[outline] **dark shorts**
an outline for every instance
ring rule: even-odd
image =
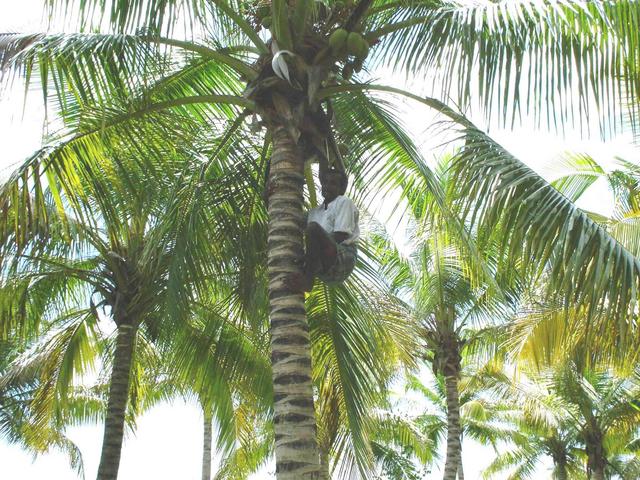
[[[330,284],[343,282],[352,272],[354,268],[357,256],[357,247],[354,245],[350,245],[336,244],[337,252],[336,263],[326,271],[318,273],[317,277],[324,282]]]

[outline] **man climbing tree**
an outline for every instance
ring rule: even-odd
[[[315,276],[328,284],[343,282],[353,270],[357,255],[357,241],[359,237],[359,214],[352,200],[344,196],[347,186],[348,179],[345,173],[339,170],[327,170],[320,178],[324,200],[322,204],[312,209],[308,213],[305,235],[305,252],[303,273],[290,273],[287,282],[291,289],[302,292],[312,290]]]

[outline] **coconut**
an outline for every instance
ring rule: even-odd
[[[362,41],[359,47],[359,49],[358,58],[363,61],[365,60],[368,55],[370,47],[368,43],[365,39],[361,37]]]
[[[349,55],[359,56],[361,50],[361,46],[363,41],[362,37],[359,33],[355,32],[348,33],[347,42],[347,51]]]
[[[333,53],[335,54],[342,50],[349,35],[349,33],[344,29],[341,28],[336,30],[330,35],[329,40],[329,45]]]

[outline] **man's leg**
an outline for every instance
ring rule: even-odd
[[[337,255],[337,245],[331,235],[327,232],[316,222],[311,222],[308,226],[305,232],[305,240],[306,252],[305,259],[307,264],[312,267],[311,269],[314,274],[324,271],[326,271],[334,265]]]
[[[292,274],[286,280],[290,288],[299,291],[309,291],[312,289],[315,276],[319,273],[326,271],[334,265],[337,255],[337,247],[335,242],[329,233],[324,230],[318,223],[311,222],[308,226],[305,232],[305,259],[302,274]]]

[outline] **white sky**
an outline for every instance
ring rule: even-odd
[[[198,408],[194,405],[176,402],[170,405],[162,405],[140,418],[135,436],[130,434],[125,440],[120,471],[120,480],[135,480],[151,478],[159,480],[200,478],[202,419]],[[490,135],[511,152],[548,178],[551,173],[544,167],[552,164],[564,152],[589,153],[605,165],[611,165],[614,156],[620,156],[632,161],[638,161],[638,149],[632,146],[631,134],[620,135],[603,143],[597,137],[583,139],[578,132],[568,131],[564,137],[526,127],[521,127],[512,131],[492,129]],[[14,89],[0,94],[0,144],[2,148],[0,159],[0,178],[5,178],[13,167],[38,148],[43,131],[43,109],[37,93],[30,94],[24,116],[22,109],[22,90]],[[45,454],[33,462],[31,456],[0,439],[0,467],[5,480],[34,480],[44,478],[59,480],[73,480],[78,477],[70,469],[64,456],[57,453]],[[0,0],[0,32],[31,32],[43,30],[43,0]],[[102,437],[102,426],[85,426],[70,429],[67,434],[82,449],[88,479],[95,478]],[[432,118],[428,113],[407,105],[405,122],[414,133],[427,157],[436,155],[429,149],[440,142],[432,137],[428,128]],[[479,478],[479,472],[488,465],[493,456],[491,449],[465,444],[464,458],[466,478]],[[605,185],[596,186],[580,205],[585,208],[607,214],[611,204]],[[272,478],[268,473],[262,473],[256,478]],[[412,87],[420,89],[420,82],[415,80]],[[547,478],[549,474],[541,471],[539,478]],[[476,118],[476,124],[482,125],[480,118]],[[432,478],[437,478],[440,473],[434,473]],[[532,123],[525,119],[525,124]]]

